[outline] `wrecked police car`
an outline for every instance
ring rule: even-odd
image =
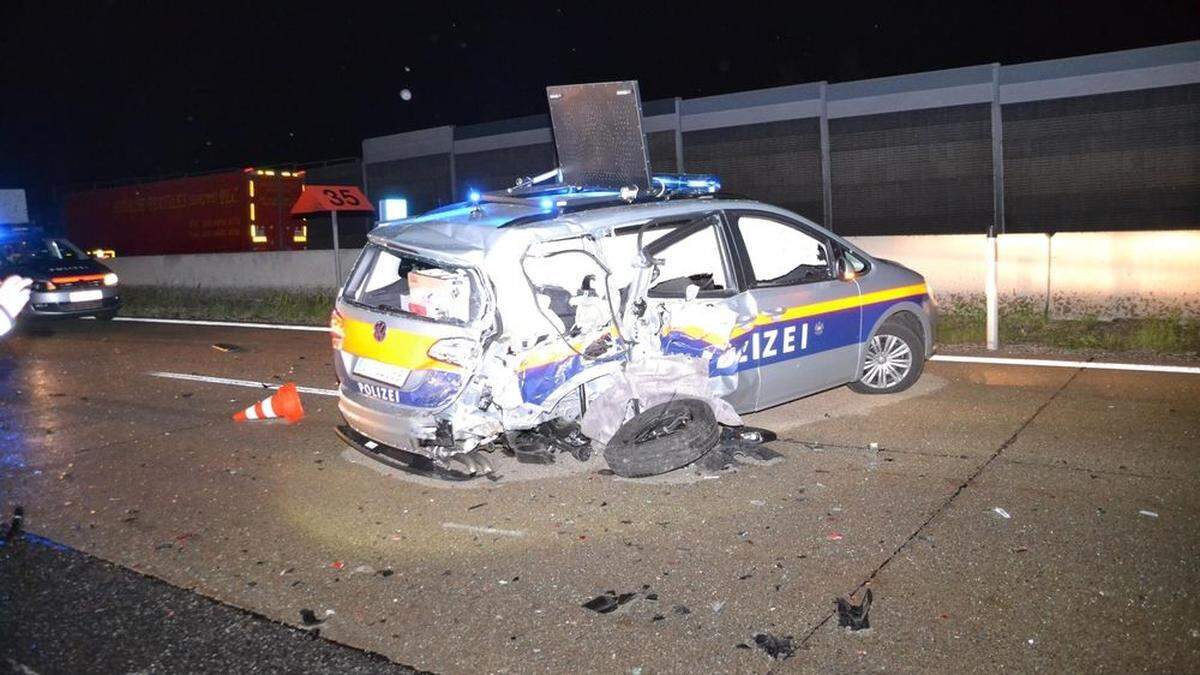
[[[862,393],[894,393],[914,384],[933,345],[933,303],[922,276],[895,263],[879,260],[796,214],[759,202],[691,195],[627,202],[615,194],[556,189],[481,198],[375,228],[339,296],[331,322],[345,440],[379,458],[408,468],[453,469],[465,475],[491,471],[487,452],[501,447],[521,455],[522,437],[533,433],[574,454],[591,440],[607,443],[638,410],[684,397],[704,401],[721,424],[739,425],[738,413],[760,410],[845,383]]]
[[[611,469],[622,477],[659,474],[704,459],[703,468],[720,470],[734,454],[766,458],[770,432],[743,427],[739,415],[845,384],[862,393],[899,392],[915,383],[933,346],[934,305],[922,276],[897,264],[873,258],[853,245],[794,213],[755,201],[722,197],[715,175],[651,175],[636,81],[547,87],[558,168],[500,191],[470,194],[470,199],[411,218],[378,225],[335,301],[331,330],[344,424],[337,429],[342,439],[366,454],[404,470],[458,480],[492,472],[491,452],[500,449],[526,462],[550,462],[565,452],[584,462],[598,442]]]

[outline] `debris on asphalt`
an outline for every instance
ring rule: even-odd
[[[337,570],[341,570],[345,567],[345,563],[341,561],[337,561],[335,560],[329,564],[329,567]]]
[[[1011,519],[1011,514],[1004,509],[997,506],[998,507],[993,507],[992,511],[996,514],[1005,519]]]
[[[315,626],[324,623],[325,619],[323,618],[318,618],[313,610],[305,608],[300,610],[300,614],[302,623],[305,627]]]
[[[826,537],[827,540],[832,541],[841,541],[844,537],[840,532],[834,531],[829,533]]]
[[[482,502],[469,507],[465,510],[470,511],[475,510],[484,506],[488,503],[486,502]]]
[[[218,351],[228,353],[235,353],[245,351],[240,346],[230,343],[212,343],[212,348]]]
[[[794,655],[795,649],[792,636],[777,637],[769,633],[759,633],[754,635],[754,640],[755,644],[772,658],[778,660],[786,660]]]
[[[873,600],[873,592],[868,588],[862,603],[854,606],[848,599],[838,598],[834,601],[837,607],[839,626],[848,628],[851,632],[870,628],[869,618],[868,614]]]
[[[714,613],[720,613],[726,603],[723,601],[716,601],[712,603],[711,602],[710,607]]]
[[[673,613],[679,616],[689,615],[691,611],[687,606],[681,605],[675,605],[672,609]]]
[[[606,591],[606,592],[595,597],[582,604],[581,607],[602,614],[610,613],[631,600],[639,594],[635,592],[618,594],[611,590]]]
[[[1140,515],[1152,518],[1157,518],[1159,517],[1158,513],[1153,511],[1147,510],[1139,510],[1139,515]]]
[[[23,525],[24,510],[23,506],[15,506],[12,519],[0,538],[3,542],[8,542],[22,535]]]

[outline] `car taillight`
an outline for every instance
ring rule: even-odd
[[[341,351],[345,335],[344,318],[338,310],[334,309],[331,314],[330,321],[330,330],[332,349]]]
[[[436,360],[463,367],[470,367],[479,356],[478,343],[468,338],[452,338],[443,338],[431,345],[427,352],[428,356]]]

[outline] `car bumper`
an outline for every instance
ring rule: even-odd
[[[399,415],[393,412],[380,410],[362,404],[343,394],[339,399],[339,410],[349,427],[366,438],[400,450],[430,457],[438,457],[437,446],[429,445],[437,438],[437,422],[432,414]]]
[[[117,287],[105,287],[97,289],[80,289],[100,292],[100,298],[87,300],[72,299],[72,294],[80,291],[63,290],[49,291],[36,291],[31,294],[30,299],[21,315],[25,316],[51,318],[56,317],[69,317],[88,316],[108,312],[114,312],[122,306],[122,301]]]

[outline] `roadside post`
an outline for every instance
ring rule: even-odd
[[[1003,120],[1000,99],[1000,63],[993,63],[992,69],[991,133],[993,180],[993,219],[987,229],[985,296],[986,310],[986,345],[989,352],[999,349],[998,276],[998,247],[997,234],[1005,232],[1004,173],[1003,148]]]
[[[344,185],[305,185],[300,196],[291,209],[291,215],[298,216],[329,213],[331,218],[333,254],[335,278],[335,288],[340,288],[342,283],[338,229],[338,213],[342,211],[374,213],[374,208],[358,187]]]

